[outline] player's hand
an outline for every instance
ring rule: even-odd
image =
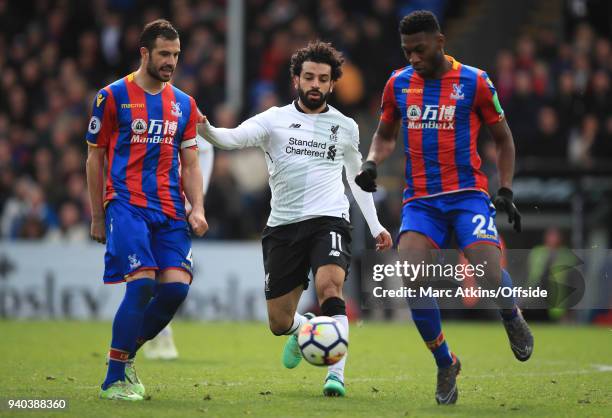
[[[92,220],[90,230],[90,235],[92,239],[100,243],[105,244],[106,242],[105,220],[104,215],[101,217],[93,217]]]
[[[208,121],[206,116],[198,109],[198,113],[197,122],[199,124],[206,124]]]
[[[392,247],[393,243],[393,242],[392,238],[390,234],[387,230],[383,230],[376,238],[376,251],[380,251],[388,249]]]
[[[361,170],[355,178],[355,183],[363,190],[367,192],[374,192],[378,189],[375,181],[377,177],[377,169],[375,161],[367,161],[362,164]]]
[[[500,211],[506,212],[508,216],[508,222],[513,225],[517,233],[522,231],[521,219],[521,215],[513,202],[513,191],[507,188],[503,187],[498,190],[497,195],[494,200],[493,203],[497,210]]]
[[[195,235],[199,237],[203,236],[207,232],[208,228],[208,224],[205,218],[203,209],[197,209],[193,208],[188,216],[188,221]]]

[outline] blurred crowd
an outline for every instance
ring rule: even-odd
[[[113,0],[76,1],[72,0],[25,0],[20,2],[0,0],[0,164],[0,239],[88,240],[90,212],[86,186],[85,165],[87,150],[84,136],[96,91],[135,70],[139,65],[138,39],[144,23],[162,17],[170,18],[181,34],[183,48],[180,65],[181,87],[196,98],[202,108],[213,108],[224,100],[225,47],[224,42],[226,15],[224,2]]]
[[[542,164],[543,159],[549,159],[556,165],[569,163],[578,168],[591,169],[604,164],[610,164],[612,157],[612,92],[611,87],[612,65],[612,46],[609,37],[598,36],[588,24],[584,23],[577,26],[572,37],[566,41],[560,41],[553,32],[543,29],[534,36],[523,36],[517,41],[515,50],[505,50],[498,53],[495,68],[491,70],[501,102],[504,108],[514,135],[519,159],[527,163]]]
[[[169,18],[181,33],[182,52],[174,83],[196,99],[198,105],[216,126],[235,127],[242,119],[273,106],[290,102],[294,96],[287,67],[292,52],[316,37],[331,42],[345,54],[344,75],[336,87],[332,104],[357,119],[362,129],[362,149],[365,153],[377,115],[382,88],[391,71],[405,65],[397,33],[398,19],[420,2],[385,0],[362,1],[246,0],[244,108],[235,110],[225,102],[227,3],[222,0],[201,2],[195,1],[94,0],[89,2],[70,0],[38,0],[17,2],[0,0],[0,159],[0,239],[88,240],[89,212],[84,165],[87,151],[84,135],[96,90],[138,68],[138,36],[144,23],[160,17]],[[515,50],[501,51],[489,71],[496,84],[516,140],[519,159],[550,157],[587,169],[596,166],[600,155],[612,156],[612,109],[610,89],[612,58],[610,40],[597,35],[589,25],[581,25],[565,41],[550,30],[518,39]],[[229,153],[218,151],[205,205],[211,230],[206,239],[245,239],[257,237],[264,225],[270,208],[265,163],[257,149]],[[442,1],[426,2],[440,11],[441,21],[451,2]],[[490,151],[484,151],[485,164],[495,157]],[[396,219],[392,210],[388,218]]]

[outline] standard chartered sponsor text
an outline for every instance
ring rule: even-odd
[[[315,139],[309,140],[303,140],[291,137],[288,144],[285,149],[286,154],[302,155],[325,158],[326,142],[319,142]]]

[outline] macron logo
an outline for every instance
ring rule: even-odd
[[[293,123],[289,126],[290,130],[291,128],[295,129],[299,129],[301,126],[302,125],[297,123]]]

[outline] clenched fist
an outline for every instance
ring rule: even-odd
[[[193,231],[196,236],[201,237],[207,232],[208,228],[208,224],[205,218],[204,211],[202,208],[193,208],[191,212],[188,216],[188,221]]]
[[[90,234],[91,238],[100,243],[105,244],[106,242],[106,238],[105,221],[104,214],[100,217],[93,216],[91,223]]]

